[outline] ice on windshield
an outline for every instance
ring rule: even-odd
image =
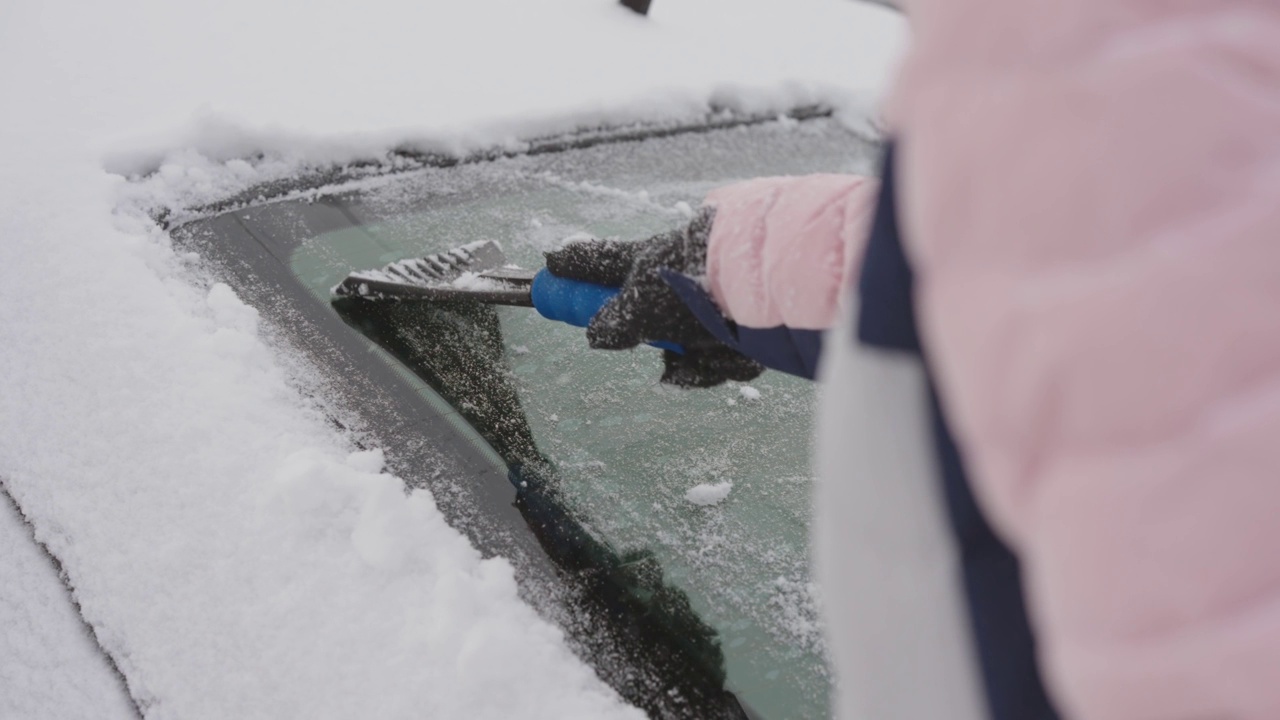
[[[430,379],[508,462],[547,462],[557,502],[594,538],[622,556],[651,558],[664,583],[682,592],[697,617],[715,631],[728,687],[764,718],[827,718],[830,686],[818,616],[819,595],[809,576],[810,437],[814,395],[810,382],[771,371],[748,383],[687,392],[659,385],[660,358],[653,348],[616,352],[590,350],[580,329],[546,320],[530,309],[437,310],[428,321],[404,306],[382,331],[425,365]],[[639,240],[687,221],[709,188],[760,175],[869,171],[874,148],[828,119],[801,123],[788,122],[416,172],[335,200],[352,224],[306,240],[291,258],[293,273],[321,298],[351,270],[366,269],[480,240],[497,240],[513,262],[532,269],[542,265],[542,253],[577,232]],[[448,358],[447,335],[455,345],[486,346],[480,355]]]

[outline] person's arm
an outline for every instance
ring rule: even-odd
[[[709,386],[731,379],[749,379],[760,372],[760,365],[813,378],[821,345],[821,333],[830,325],[842,300],[849,295],[848,278],[856,271],[878,182],[853,175],[813,175],[757,179],[719,188],[708,195],[705,208],[689,226],[639,242],[600,240],[573,243],[547,254],[548,269],[555,275],[622,287],[623,291],[592,319],[587,334],[593,348],[621,349],[655,340],[674,341],[686,346],[684,355],[665,351],[663,381],[684,386]]]
[[[717,211],[708,244],[707,283],[711,294],[729,318],[741,326],[753,328],[789,327],[795,329],[824,330],[830,327],[840,304],[849,297],[849,280],[858,270],[879,182],[863,176],[820,174],[795,177],[760,178],[720,188],[710,193],[705,202]]]

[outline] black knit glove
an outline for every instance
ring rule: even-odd
[[[760,375],[764,367],[718,341],[708,332],[658,273],[664,267],[691,276],[705,275],[707,243],[714,214],[708,207],[686,226],[641,241],[593,240],[569,243],[560,249],[546,254],[547,269],[556,276],[620,288],[620,293],[603,306],[590,322],[586,334],[592,349],[627,349],[649,341],[670,341],[684,346],[684,354],[663,350],[664,371],[660,381],[681,387],[712,387],[728,380],[745,381]]]

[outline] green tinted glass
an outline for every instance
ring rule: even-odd
[[[771,372],[746,384],[685,392],[658,385],[661,361],[653,348],[618,352],[590,351],[581,330],[544,319],[531,309],[399,308],[366,323],[365,331],[414,367],[418,392],[436,406],[450,407],[508,464],[536,464],[562,510],[623,564],[642,557],[661,578],[653,586],[687,599],[688,609],[712,631],[721,651],[726,687],[766,718],[827,718],[829,688],[815,590],[808,571],[809,457],[813,388],[806,380]],[[684,223],[707,189],[754,176],[816,172],[867,172],[875,149],[829,120],[776,124],[522,157],[383,179],[340,199],[351,225],[306,239],[291,257],[291,269],[321,300],[348,272],[485,239],[499,240],[511,261],[526,267],[541,266],[541,253],[574,232],[639,239]]]

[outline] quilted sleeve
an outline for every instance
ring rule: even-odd
[[[858,175],[826,175],[762,178],[723,187],[710,193],[706,202],[717,209],[708,244],[707,280],[711,294],[724,313],[740,325],[757,328],[785,327],[820,331],[829,327],[843,298],[847,281],[857,269],[879,182]]]

